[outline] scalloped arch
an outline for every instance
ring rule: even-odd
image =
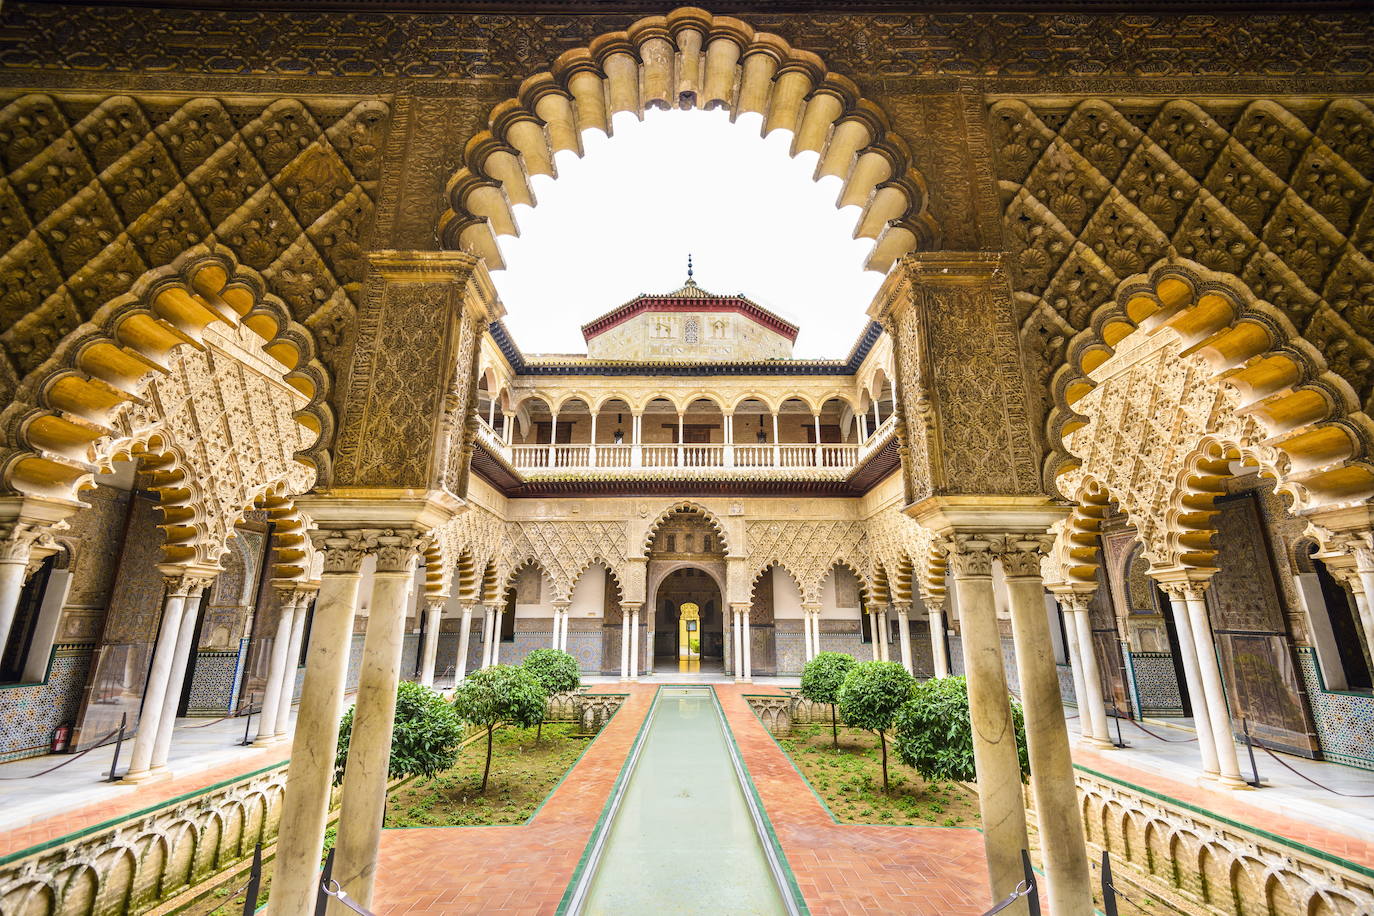
[[[283,380],[310,400],[295,419],[310,432],[313,445],[296,457],[319,472],[327,470],[328,457],[323,445],[332,436],[334,420],[327,402],[329,374],[315,356],[314,340],[307,329],[292,320],[284,304],[269,293],[257,272],[238,264],[227,252],[199,247],[188,251],[170,265],[147,272],[129,291],[101,308],[91,321],[67,335],[44,366],[30,374],[0,418],[3,449],[0,453],[0,479],[6,487],[29,497],[74,503],[77,493],[118,449],[111,423],[124,406],[139,402],[147,379],[168,371],[176,353],[184,347],[204,350],[206,328],[217,323],[250,330],[262,341],[262,352],[270,363],[281,367]]]
[[[1252,418],[1264,431],[1264,447],[1273,453],[1264,463],[1278,480],[1280,489],[1292,496],[1295,510],[1360,501],[1374,496],[1374,467],[1369,460],[1374,442],[1374,423],[1361,409],[1356,394],[1344,380],[1329,370],[1321,354],[1303,338],[1277,308],[1253,296],[1243,282],[1231,275],[1212,272],[1193,262],[1166,258],[1146,273],[1122,282],[1115,298],[1097,310],[1089,327],[1070,341],[1067,360],[1052,381],[1053,406],[1046,421],[1052,449],[1045,466],[1046,481],[1054,487],[1080,463],[1065,446],[1067,437],[1090,421],[1073,406],[1097,386],[1092,373],[1118,351],[1116,346],[1138,331],[1152,335],[1168,327],[1180,336],[1183,355],[1205,358],[1214,384],[1231,386],[1240,397],[1236,412]]]
[[[656,518],[648,527],[641,545],[641,554],[647,556],[651,549],[653,541],[658,531],[671,515],[680,511],[689,511],[701,514],[720,539],[723,550],[727,554],[731,552],[730,545],[722,522],[711,510],[692,500],[680,500],[671,504],[661,511]]]
[[[929,212],[926,181],[914,164],[907,143],[893,130],[884,111],[861,95],[854,81],[828,70],[820,57],[733,17],[715,16],[699,8],[680,7],[663,16],[641,18],[626,30],[607,33],[560,55],[548,71],[536,73],[522,82],[516,96],[497,104],[489,113],[488,128],[471,137],[464,147],[464,163],[446,183],[448,206],[439,223],[441,245],[481,256],[493,270],[504,266],[496,236],[519,235],[511,206],[536,204],[528,176],[555,176],[554,154],[566,150],[582,155],[581,131],[595,128],[610,134],[613,114],[629,111],[639,117],[647,108],[720,108],[763,115],[763,134],[781,128],[793,133],[791,156],[807,150],[820,155],[815,178],[838,177],[844,183],[836,205],[861,208],[853,237],[875,240],[865,268],[885,273],[900,256],[938,244],[939,228]]]

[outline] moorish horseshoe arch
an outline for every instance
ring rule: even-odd
[[[582,156],[581,131],[596,128],[610,135],[612,114],[629,111],[639,117],[647,108],[728,108],[733,118],[744,113],[762,114],[764,136],[781,127],[793,133],[791,156],[807,150],[820,156],[814,179],[837,176],[844,183],[836,207],[858,206],[861,211],[853,236],[875,241],[864,267],[883,273],[901,256],[938,245],[939,229],[929,210],[926,180],[913,164],[907,143],[893,130],[887,115],[846,76],[828,71],[820,57],[733,17],[715,16],[699,8],[681,7],[665,15],[642,18],[623,31],[609,32],[559,56],[549,69],[524,79],[516,96],[494,106],[486,128],[469,139],[464,148],[463,164],[445,186],[448,208],[438,224],[441,245],[483,257],[491,270],[504,267],[497,236],[518,235],[512,205],[535,206],[529,175],[556,177],[554,154],[567,150]]]

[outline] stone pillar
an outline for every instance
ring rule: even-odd
[[[33,542],[38,535],[37,529],[19,523],[15,526],[16,532],[9,537],[0,540],[0,653],[4,650],[8,640],[24,585]]]
[[[299,602],[304,601],[304,594],[294,589],[278,589],[279,617],[274,635],[267,677],[262,698],[255,744],[260,746],[273,743],[278,715],[278,706],[285,688],[287,662],[294,620]]]
[[[1226,698],[1204,595],[1207,582],[1194,581],[1183,592],[1191,626],[1206,703],[1205,709],[1216,748],[1220,780],[1223,785],[1233,788],[1247,788],[1245,780],[1241,778],[1232,722]]]
[[[198,608],[197,599],[209,581],[202,572],[180,567],[164,567],[166,594],[158,638],[145,689],[143,707],[125,781],[135,783],[146,780],[159,765],[158,749],[161,744],[162,723],[169,707],[174,721]],[[189,625],[187,620],[188,604],[191,609]],[[165,765],[165,748],[160,760]],[[170,744],[170,723],[166,745]]]
[[[911,602],[894,603],[899,623],[899,639],[901,662],[906,671],[914,675],[909,626],[909,616],[911,608]]]
[[[290,716],[294,698],[296,673],[299,666],[298,661],[301,657],[305,626],[318,586],[313,584],[309,591],[298,591],[301,596],[294,610],[290,640],[287,652],[282,688],[277,709],[276,721],[272,733],[274,740],[281,740],[290,728]]]
[[[420,684],[433,688],[436,673],[438,644],[442,622],[442,613],[446,598],[441,595],[426,598],[425,611],[425,640],[421,665]]]
[[[1012,535],[992,541],[1008,587],[1015,649],[1020,683],[1041,852],[1048,881],[1049,912],[1062,916],[1093,916],[1093,891],[1057,671],[1053,660],[1040,563],[1054,538],[1049,535]]]
[[[631,610],[631,635],[630,658],[630,681],[638,681],[640,665],[640,614],[641,606],[637,604],[628,605]]]
[[[956,535],[949,541],[949,560],[961,613],[963,645],[983,835],[993,901],[1009,896],[1023,878],[1020,851],[1029,848],[1019,757],[1015,741],[993,590],[991,541],[981,535]],[[1025,913],[1025,907],[1011,911]]]
[[[471,631],[473,604],[465,601],[461,603],[461,625],[455,671],[455,686],[463,681],[466,677]]]
[[[620,680],[626,681],[630,680],[631,639],[631,605],[621,604],[622,620]]]
[[[890,629],[888,619],[888,612],[886,607],[879,608],[877,619],[878,627],[879,643],[881,651],[881,660],[886,661],[890,661]]]
[[[282,806],[272,889],[267,910],[268,916],[298,916],[314,912],[321,855],[330,796],[341,704],[344,692],[352,631],[359,595],[359,573],[365,554],[375,548],[379,530],[351,530],[314,531],[312,538],[324,555],[324,567],[312,625],[305,675]]]
[[[1055,594],[1064,619],[1064,628],[1066,635],[1066,645],[1074,688],[1075,701],[1079,714],[1080,739],[1086,745],[1096,747],[1097,737],[1084,682],[1079,636],[1076,629],[1077,623],[1071,602],[1073,592],[1057,587]]]
[[[554,648],[567,652],[568,623],[570,602],[566,600],[554,601]]]
[[[177,646],[167,690],[164,699],[163,711],[158,721],[158,733],[153,752],[151,773],[165,769],[169,755],[174,726],[191,658],[198,648],[194,642],[196,634],[196,624],[200,609],[200,601],[205,589],[212,585],[217,570],[205,570],[198,584],[188,594],[183,606],[181,627],[178,633]]]
[[[406,532],[395,544],[378,549],[360,679],[342,789],[333,877],[352,898],[366,909],[371,903],[384,809],[405,623],[407,595],[413,579],[419,541],[418,532]],[[330,912],[339,916],[349,916],[351,911],[338,901],[330,901]]]
[[[950,676],[950,668],[947,650],[943,607],[942,602],[928,596],[922,599],[927,607],[931,637],[934,677],[941,678]]]
[[[1170,609],[1175,625],[1179,648],[1180,661],[1183,667],[1200,751],[1203,773],[1214,777],[1219,775],[1218,756],[1209,718],[1196,647],[1186,602],[1185,594],[1191,585],[1186,579],[1157,580],[1169,598]]]

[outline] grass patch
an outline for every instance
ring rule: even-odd
[[[418,827],[522,824],[527,821],[585,749],[590,738],[573,737],[577,727],[569,722],[544,724],[542,741],[535,742],[536,729],[500,729],[495,733],[491,774],[486,793],[478,793],[486,749],[484,737],[464,747],[455,766],[431,779],[416,778],[393,790],[388,799],[384,827]]]
[[[840,728],[839,749],[833,748],[830,726],[794,726],[791,736],[777,740],[839,821],[843,823],[960,827],[978,827],[978,798],[970,786],[955,782],[926,783],[917,773],[897,761],[889,740],[890,793],[882,790],[881,760],[877,736],[861,730]]]

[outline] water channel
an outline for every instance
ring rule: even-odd
[[[762,812],[744,784],[745,772],[725,731],[726,726],[710,687],[663,687],[659,691],[644,730],[628,762],[629,774],[608,806],[610,818],[593,838],[586,874],[576,887],[567,912],[589,914],[797,914],[778,855],[768,838]]]

